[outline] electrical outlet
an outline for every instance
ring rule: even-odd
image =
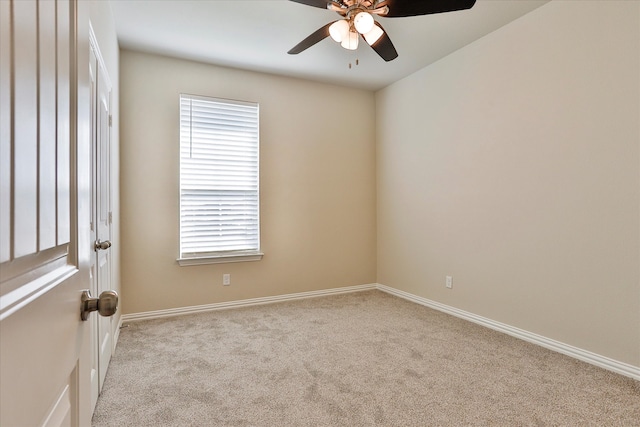
[[[452,276],[446,276],[446,288],[452,289]]]
[[[226,286],[230,285],[231,283],[230,274],[223,274],[223,285]]]

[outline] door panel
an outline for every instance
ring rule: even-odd
[[[38,141],[37,136],[37,86],[33,83],[37,81],[37,31],[37,2],[29,0],[13,3],[13,58],[14,62],[13,85],[13,97],[18,100],[13,107],[14,121],[12,154],[17,167],[13,169],[14,192],[13,209],[13,231],[21,237],[13,242],[13,257],[17,258],[37,252],[37,167],[19,167],[19,165],[26,165],[37,158]]]
[[[57,84],[56,71],[56,39],[49,36],[56,33],[56,3],[50,1],[38,3],[39,25],[39,47],[40,51],[39,94],[38,98],[40,111],[38,124],[40,136],[39,145],[39,210],[38,214],[39,222],[39,251],[57,246],[57,224],[56,151],[56,88]]]
[[[69,381],[69,385],[65,386],[61,394],[54,404],[54,406],[50,412],[48,417],[43,424],[44,427],[70,427],[72,415],[71,412],[72,407],[71,394],[72,393],[71,388],[73,381]]]
[[[34,426],[43,425],[53,412],[59,409],[56,404],[64,388],[69,388],[69,395],[77,394],[78,382],[71,382],[72,374],[79,362],[79,350],[78,346],[82,344],[83,328],[78,320],[79,306],[76,289],[78,272],[74,271],[72,277],[63,279],[50,291],[26,305],[0,322],[2,379],[1,384],[1,403],[0,425],[7,426]],[[79,410],[77,402],[69,402],[71,412]],[[73,324],[77,324],[77,328],[68,328]]]
[[[97,168],[96,197],[97,205],[96,214],[97,236],[100,241],[111,241],[111,224],[110,159],[110,100],[111,86],[104,66],[99,54],[98,56],[96,97],[97,118],[96,122],[97,150],[97,157],[96,162]],[[100,377],[100,389],[102,388],[113,349],[112,328],[112,317],[98,317],[98,335],[100,343],[99,365]],[[112,289],[111,278],[111,249],[96,251],[97,261],[98,293]]]
[[[90,424],[88,366],[89,346],[88,323],[80,320],[80,292],[89,286],[89,180],[88,71],[88,7],[81,2],[62,0],[0,0],[0,92],[1,156],[0,191],[0,363],[0,426],[77,426]]]
[[[70,149],[71,132],[75,131],[70,124],[71,117],[67,115],[58,115],[57,142],[57,183],[57,238],[58,244],[69,241],[70,237],[71,216],[70,209],[71,203],[69,187],[70,175],[72,169],[68,153]],[[58,89],[57,94],[58,111],[67,111],[70,107],[71,99],[71,82],[69,78],[64,78],[70,74],[70,33],[73,24],[68,9],[69,0],[56,0],[57,8],[56,24],[57,36]],[[82,76],[86,75],[86,62],[83,69],[79,58],[76,66],[79,72],[82,71]],[[48,0],[39,0],[42,4]]]
[[[111,84],[96,41],[92,35],[91,40],[90,73],[91,79],[91,91],[92,183],[92,214],[91,226],[93,242],[102,241],[111,241],[111,182],[110,171],[111,139],[110,112]],[[96,334],[94,341],[93,368],[98,374],[92,377],[92,400],[94,404],[102,388],[114,345],[113,332],[113,322],[111,317],[99,317],[95,320],[97,325],[91,329]],[[112,290],[112,274],[111,249],[95,249],[91,256],[92,290],[98,295],[107,290]]]

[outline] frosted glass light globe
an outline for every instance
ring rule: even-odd
[[[345,20],[340,20],[333,23],[329,28],[329,33],[332,39],[337,42],[341,42],[348,36],[349,30],[349,23]]]
[[[354,19],[354,25],[357,31],[361,34],[365,34],[369,32],[373,28],[374,24],[374,20],[371,14],[364,12],[359,12]]]
[[[351,50],[356,50],[358,46],[358,41],[359,37],[358,33],[350,31],[347,37],[342,41],[341,46],[346,49]]]
[[[374,27],[367,33],[363,35],[366,41],[369,45],[373,45],[384,33],[382,29],[379,27],[374,25]]]

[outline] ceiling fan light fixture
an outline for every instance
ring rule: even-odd
[[[354,26],[357,31],[361,34],[365,34],[371,31],[374,26],[374,20],[371,14],[367,12],[363,11],[356,14],[354,18]]]
[[[293,55],[301,52],[330,36],[344,48],[350,50],[355,50],[358,46],[358,40],[361,35],[376,53],[383,59],[388,62],[397,58],[398,54],[388,35],[379,23],[374,19],[373,15],[392,18],[417,16],[464,10],[472,8],[477,0],[289,0],[293,2],[319,8],[326,8],[339,14],[343,18],[338,21],[328,23],[321,27],[287,52]]]
[[[359,36],[357,32],[351,31],[350,31],[345,39],[341,42],[341,46],[346,49],[349,50],[356,50],[358,46],[358,40]]]
[[[372,29],[367,33],[362,35],[370,46],[377,42],[384,33],[384,31],[379,27],[375,25],[374,25]]]
[[[338,20],[332,24],[329,28],[329,33],[332,39],[337,42],[341,42],[348,37],[349,29],[349,23],[345,20]]]

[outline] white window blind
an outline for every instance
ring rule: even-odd
[[[260,253],[259,203],[259,104],[181,94],[180,99],[180,258],[231,257]]]

